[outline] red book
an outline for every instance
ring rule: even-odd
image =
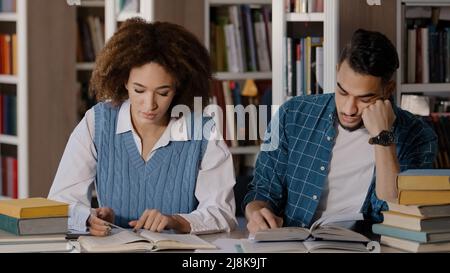
[[[13,181],[13,198],[16,199],[18,198],[18,162],[17,158],[12,158],[13,170],[13,175],[12,173]]]

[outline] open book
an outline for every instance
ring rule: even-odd
[[[352,252],[379,252],[380,248],[378,242],[374,242],[365,236],[348,228],[349,224],[362,219],[357,216],[342,215],[328,218],[322,218],[315,222],[309,229],[300,227],[284,227],[259,231],[254,234],[250,234],[248,240],[243,240],[241,246],[245,252],[331,252],[337,251]]]
[[[179,234],[157,233],[146,230],[142,230],[135,233],[130,230],[126,230],[124,231],[120,231],[110,236],[104,237],[84,236],[80,236],[78,240],[80,244],[82,252],[144,252],[164,250],[187,249],[212,249],[217,247],[199,238],[198,236],[189,234]]]

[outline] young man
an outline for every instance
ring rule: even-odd
[[[392,77],[399,66],[398,56],[395,47],[382,33],[357,30],[341,54],[337,70],[337,85],[335,94],[296,97],[285,103],[279,110],[279,145],[275,151],[261,151],[256,164],[255,175],[244,203],[248,229],[252,233],[258,230],[286,226],[310,226],[316,219],[338,215],[362,215],[377,222],[382,221],[381,211],[388,209],[385,201],[392,201],[397,198],[396,177],[400,171],[415,168],[431,168],[437,151],[437,138],[433,130],[419,118],[393,105],[390,99],[395,87]]]

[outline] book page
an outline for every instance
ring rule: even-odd
[[[259,241],[281,241],[304,240],[310,236],[309,230],[304,228],[298,227],[283,227],[281,228],[277,228],[258,231],[257,233],[248,235],[250,240]]]
[[[202,239],[195,235],[191,234],[181,234],[161,233],[153,232],[146,230],[139,231],[139,235],[155,243],[159,249],[212,249],[217,247]]]
[[[130,231],[121,231],[109,236],[104,237],[88,236],[81,236],[78,240],[81,246],[88,251],[109,251],[109,250],[113,251],[117,249],[123,249],[127,244],[139,242],[143,242],[150,246],[146,247],[151,249],[151,244],[144,238]],[[131,249],[132,247],[131,245],[127,245],[130,247],[126,247]]]
[[[365,253],[370,251],[367,248],[364,243],[348,242],[325,241],[306,241],[302,244],[308,249],[308,252],[313,252],[318,253],[322,252],[327,253],[339,252],[337,253],[354,252],[360,252]]]

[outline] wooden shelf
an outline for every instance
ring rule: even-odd
[[[0,135],[0,143],[3,144],[17,145],[19,144],[19,140],[17,136],[3,135],[4,134]]]
[[[245,154],[258,154],[260,150],[260,146],[244,146],[240,147],[229,147],[230,152],[234,155]]]
[[[272,72],[242,72],[238,73],[228,72],[218,72],[214,74],[214,78],[218,80],[241,80],[252,79],[256,80],[261,79],[272,79]]]
[[[286,21],[289,22],[323,22],[325,21],[325,17],[324,13],[290,13],[286,15]]]
[[[17,14],[13,12],[0,12],[0,21],[3,22],[16,22],[17,20]]]

